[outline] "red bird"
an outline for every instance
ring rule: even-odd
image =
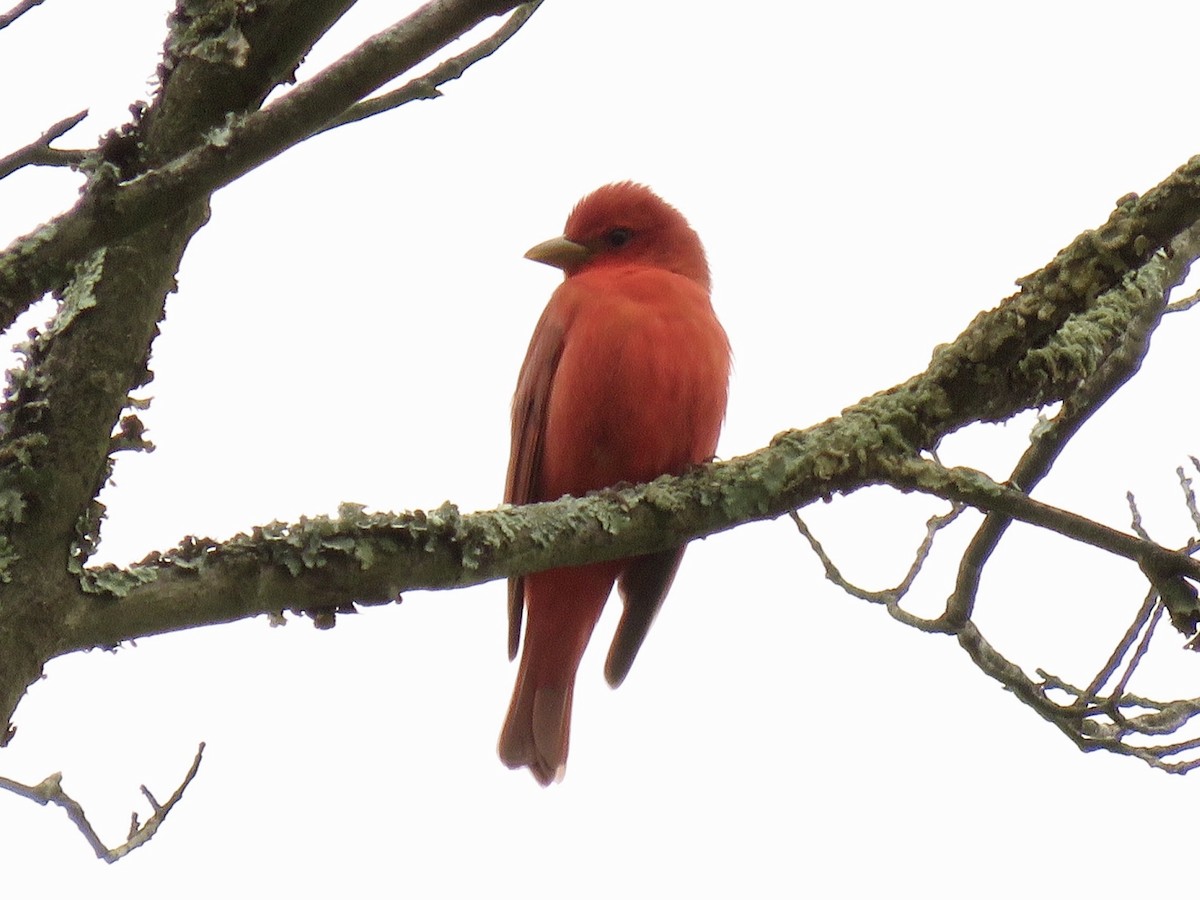
[[[513,404],[512,447],[505,496],[506,503],[521,504],[577,496],[622,482],[643,483],[665,474],[678,474],[713,457],[725,412],[730,364],[729,341],[710,304],[710,272],[700,240],[682,215],[643,185],[626,182],[601,187],[578,203],[567,220],[564,235],[533,247],[525,257],[563,269],[565,279],[552,296],[535,329],[519,378]],[[624,679],[677,571],[684,547],[651,555],[533,574],[509,580],[509,655],[514,658],[519,645],[523,608],[528,615],[515,690],[499,742],[499,756],[509,768],[527,767],[542,785],[561,778],[565,770],[573,690],[578,664],[615,581],[625,606],[605,667],[606,680],[615,688]]]

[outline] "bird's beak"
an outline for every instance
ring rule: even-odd
[[[527,251],[524,255],[526,259],[543,263],[567,271],[576,268],[584,263],[592,256],[592,252],[589,248],[569,240],[564,236],[559,236],[538,244]]]

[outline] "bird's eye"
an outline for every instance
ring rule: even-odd
[[[613,248],[620,248],[628,244],[633,235],[632,231],[627,228],[615,228],[606,234],[606,239],[609,246]]]

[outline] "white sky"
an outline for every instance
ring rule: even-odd
[[[932,351],[1085,228],[1101,223],[1121,194],[1148,189],[1200,149],[1194,106],[1196,11],[1193,3],[813,4],[549,0],[515,41],[445,90],[446,95],[310,141],[221,192],[185,259],[152,362],[154,407],[143,416],[158,452],[120,460],[100,559],[127,562],[193,533],[221,538],[263,522],[334,511],[343,499],[382,509],[496,505],[508,453],[508,402],[528,337],[557,275],[520,257],[526,247],[557,233],[576,198],[608,180],[644,180],[689,216],[710,251],[717,306],[737,354],[723,456],[753,451],[782,429],[807,426],[924,368]],[[951,639],[915,634],[833,588],[786,518],[696,543],[626,686],[611,693],[599,672],[615,618],[606,617],[580,670],[568,778],[548,791],[498,763],[494,747],[516,669],[506,661],[503,585],[408,597],[319,633],[303,620],[273,630],[262,620],[139,641],[138,647],[55,660],[18,710],[18,737],[0,755],[0,774],[32,783],[57,770],[110,845],[122,839],[141,784],[169,796],[202,739],[209,745],[198,779],[152,843],[110,869],[97,861],[62,813],[0,793],[0,861],[6,893],[87,891],[93,897],[241,893],[519,897],[877,895],[918,891],[922,897],[1164,894],[1190,883],[1196,779],[1171,778],[1130,760],[1083,753],[977,671]],[[99,3],[51,0],[0,36],[0,155],[86,105],[93,115],[60,145],[75,146],[123,121],[128,103],[148,96],[169,2]],[[1137,492],[1152,535],[1176,545],[1190,534],[1173,470],[1200,449],[1190,413],[1198,316],[1169,317],[1139,377],[1090,424],[1037,496],[1125,528],[1125,490]],[[1133,567],[1019,527],[988,573],[979,619],[986,635],[1023,665],[1086,682],[1131,618],[1145,587]],[[847,574],[875,588],[899,581],[935,502],[876,491],[805,512]],[[69,172],[28,169],[0,183],[0,244],[69,205],[78,182]],[[1005,476],[1031,423],[972,429],[947,443],[945,459]],[[1140,693],[1197,696],[1200,662],[1164,631]],[[398,4],[362,0],[312,57],[320,67],[399,15]],[[951,584],[944,564],[916,602],[931,609]],[[967,531],[948,537],[938,559],[951,565]]]

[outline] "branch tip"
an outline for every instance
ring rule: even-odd
[[[96,854],[98,858],[110,864],[122,858],[151,839],[168,814],[179,801],[197,774],[206,744],[201,742],[191,765],[182,782],[165,804],[160,804],[143,784],[140,789],[152,807],[154,813],[141,825],[136,811],[132,813],[130,829],[125,843],[110,849],[102,842],[87,818],[82,806],[62,789],[62,773],[58,772],[49,776],[37,785],[29,786],[0,776],[0,788],[30,799],[42,805],[53,804],[63,808]]]

